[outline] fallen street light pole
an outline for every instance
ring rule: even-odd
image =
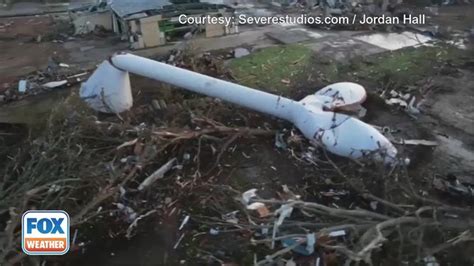
[[[357,159],[368,157],[388,163],[393,163],[396,159],[397,151],[390,141],[374,128],[358,119],[335,111],[360,104],[366,97],[365,89],[356,83],[343,82],[330,85],[299,101],[295,101],[287,98],[218,79],[149,59],[126,53],[120,53],[103,62],[87,81],[82,84],[80,91],[80,95],[88,104],[92,108],[98,111],[112,113],[118,113],[131,109],[133,102],[129,76],[129,72],[212,97],[218,98],[253,110],[271,115],[291,122],[311,141],[332,153],[342,156]]]

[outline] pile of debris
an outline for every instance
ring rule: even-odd
[[[83,69],[64,63],[58,62],[54,57],[49,57],[47,69],[41,71],[37,71],[19,80],[17,86],[12,86],[14,84],[9,84],[10,86],[4,89],[0,94],[0,103],[8,103],[8,102],[20,100],[30,95],[36,95],[56,89],[73,86],[83,81],[87,78],[88,72]]]

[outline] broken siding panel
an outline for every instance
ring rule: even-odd
[[[130,32],[131,34],[140,33],[140,29],[139,20],[132,20],[128,21],[130,29]]]
[[[115,32],[119,34],[123,37],[128,36],[130,33],[130,25],[129,21],[127,21],[119,17],[116,13],[112,12],[113,14],[113,18],[114,22],[113,23],[116,28],[114,31]]]
[[[162,16],[160,15],[153,15],[155,16],[151,16],[145,17],[140,19],[141,23],[149,23],[154,22],[152,23],[162,20]]]
[[[236,33],[236,28],[235,30],[234,25],[230,25],[227,28],[225,24],[215,24],[207,23],[205,26],[205,31],[206,37],[212,37],[223,36],[223,35]],[[214,15],[216,16],[231,17],[233,16],[233,14],[225,12],[220,13]]]
[[[156,17],[150,17],[142,19],[141,20],[140,27],[141,25],[141,31],[145,47],[152,47],[160,45],[162,45],[165,43],[164,38],[161,38],[160,33],[160,31],[158,22],[159,16],[154,16]]]
[[[214,37],[221,36],[225,34],[225,25],[213,24],[208,24],[210,23],[206,24],[205,33],[206,31],[206,37]]]
[[[112,15],[112,24],[113,32],[116,33],[121,33],[119,27],[119,23],[116,15],[115,14],[114,12]]]

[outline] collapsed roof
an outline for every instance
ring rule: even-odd
[[[149,10],[163,9],[162,8],[167,5],[172,5],[171,1],[165,0],[136,0],[132,1],[126,0],[112,0],[110,7],[117,15],[121,17],[125,17],[129,15]]]
[[[151,15],[161,14],[167,17],[177,16],[181,14],[196,14],[204,12],[214,12],[221,9],[226,10],[226,12],[234,12],[234,9],[224,4],[214,4],[205,2],[201,2],[198,0],[136,0],[132,2],[128,0],[112,0],[110,7],[113,12],[118,16],[126,20],[144,17]]]

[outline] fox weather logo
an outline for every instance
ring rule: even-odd
[[[58,210],[32,210],[24,213],[22,217],[22,248],[23,252],[29,255],[62,255],[67,253],[69,249],[69,233],[70,221],[69,216],[66,212]]]

